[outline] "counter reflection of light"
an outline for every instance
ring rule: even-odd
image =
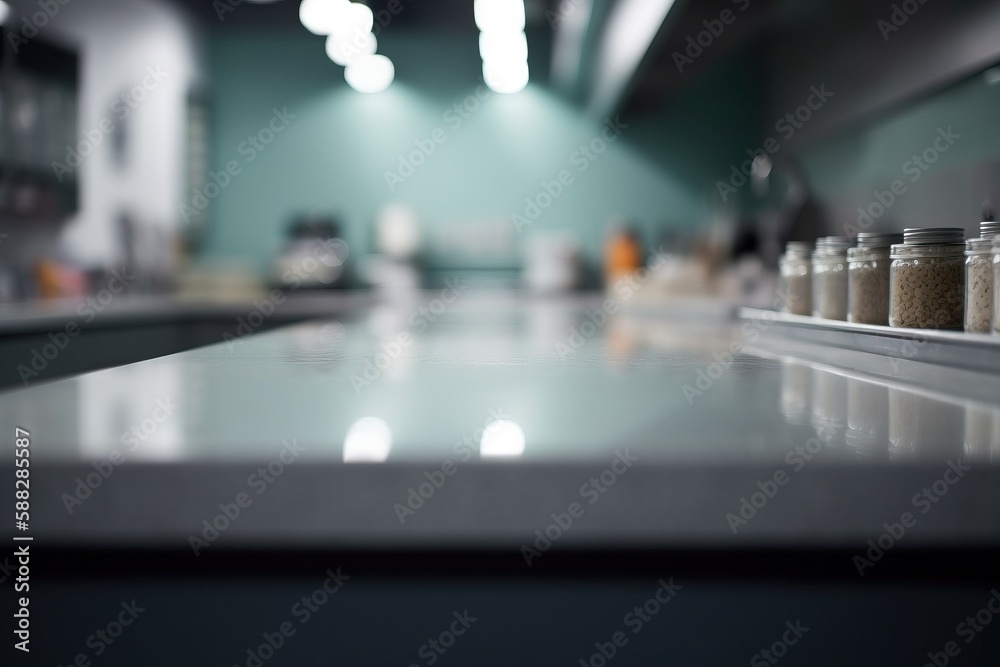
[[[5,23],[11,12],[11,8],[10,5],[2,0],[0,0],[0,24]]]
[[[391,430],[384,420],[373,417],[365,417],[354,423],[349,429],[345,438],[343,449],[343,459],[345,463],[364,462],[383,462],[387,460],[391,449],[392,441],[392,435]]]
[[[525,447],[525,435],[521,427],[513,421],[505,420],[498,420],[490,423],[483,431],[480,444],[480,452],[482,457],[514,457],[523,454]]]
[[[386,90],[394,79],[395,72],[393,64],[390,59],[382,55],[367,55],[356,58],[348,65],[345,71],[345,78],[347,82],[354,90],[364,93],[377,93]]]

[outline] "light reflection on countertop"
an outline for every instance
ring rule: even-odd
[[[84,461],[102,459],[117,450],[127,462],[236,461],[275,457],[286,438],[304,445],[304,460],[355,463],[460,460],[600,462],[629,447],[642,464],[780,462],[788,452],[819,435],[827,441],[819,460],[839,463],[934,460],[963,456],[1000,462],[1000,405],[935,395],[934,391],[788,355],[770,354],[745,345],[736,326],[720,321],[685,322],[683,318],[621,312],[598,323],[587,308],[545,301],[507,307],[476,308],[474,303],[430,317],[411,307],[377,307],[342,321],[310,322],[157,359],[0,394],[0,413],[6,422],[34,427],[41,460]]]

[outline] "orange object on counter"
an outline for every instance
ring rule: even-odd
[[[38,294],[39,297],[44,299],[55,298],[62,296],[60,276],[60,268],[58,264],[49,260],[40,260],[36,266],[36,275]]]
[[[642,253],[640,245],[634,233],[626,229],[618,229],[613,232],[607,241],[605,249],[604,276],[606,286],[623,277],[630,275],[639,269],[642,264]]]
[[[39,298],[46,299],[65,297],[78,297],[86,295],[88,290],[87,281],[81,270],[65,265],[53,260],[44,259],[37,262],[35,271]]]

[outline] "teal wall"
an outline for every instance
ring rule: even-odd
[[[974,226],[984,197],[997,190],[996,178],[991,171],[1000,161],[1000,85],[990,85],[980,73],[943,90],[798,151],[818,196],[848,221],[857,207],[871,203],[875,189],[884,189],[895,179],[903,180],[908,190],[886,217],[894,227],[942,225]],[[932,145],[939,128],[950,128],[961,137],[915,182],[903,171],[905,163]]]
[[[508,219],[564,168],[573,171],[576,180],[533,225],[533,229],[570,228],[578,233],[590,258],[597,258],[607,221],[621,213],[631,218],[650,242],[666,227],[692,227],[706,218],[714,180],[749,143],[754,124],[739,96],[752,94],[737,64],[699,81],[692,92],[654,115],[638,116],[623,136],[581,174],[569,162],[576,148],[598,136],[602,126],[535,83],[517,96],[492,96],[457,129],[445,113],[477,88],[481,66],[475,37],[385,32],[379,51],[394,59],[397,80],[388,91],[371,97],[353,92],[343,81],[342,69],[326,60],[322,39],[304,35],[220,35],[212,40],[210,58],[214,112],[211,167],[218,172],[231,160],[239,161],[244,169],[212,203],[203,253],[210,258],[240,258],[262,270],[281,241],[287,222],[295,213],[315,210],[339,213],[346,225],[346,236],[355,256],[370,251],[372,216],[382,204],[395,200],[413,206],[426,228],[492,218]],[[383,174],[397,167],[400,154],[414,150],[414,140],[430,137],[435,128],[443,128],[448,138],[416,173],[391,193]],[[268,122],[272,107],[286,108],[297,117],[253,162],[246,164],[237,147]],[[533,62],[533,77],[547,70],[546,62]]]

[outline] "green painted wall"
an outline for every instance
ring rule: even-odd
[[[870,198],[873,188],[884,187],[897,178],[909,184],[911,176],[904,173],[906,163],[915,155],[933,146],[939,128],[951,128],[960,136],[948,150],[940,155],[911,190],[906,201],[920,202],[921,194],[937,198],[954,196],[955,187],[938,188],[937,183],[950,173],[949,184],[960,179],[962,173],[972,173],[1000,160],[1000,85],[989,85],[983,74],[977,74],[942,91],[815,145],[801,149],[800,154],[816,191],[824,200],[837,201],[855,198],[860,205]],[[935,224],[935,220],[921,220],[921,206],[911,205],[906,208],[908,223]],[[963,209],[978,208],[982,200],[981,195],[962,205]]]
[[[243,170],[212,202],[204,252],[209,258],[242,258],[263,269],[282,239],[287,222],[293,214],[314,209],[339,213],[346,224],[346,237],[354,255],[370,251],[372,216],[382,204],[395,200],[413,206],[426,228],[494,218],[508,220],[563,169],[572,171],[575,180],[531,228],[570,228],[578,232],[588,256],[597,258],[607,222],[619,213],[631,217],[650,242],[667,226],[692,227],[706,218],[714,180],[750,141],[754,120],[734,111],[746,106],[739,96],[750,92],[736,65],[697,83],[692,92],[653,115],[638,117],[627,131],[582,173],[572,160],[577,149],[600,135],[601,125],[536,84],[516,96],[491,96],[465,120],[445,113],[476,90],[481,67],[475,37],[385,32],[379,51],[393,58],[398,73],[389,91],[370,97],[353,92],[343,81],[342,69],[326,60],[322,39],[305,35],[248,35],[215,37],[210,52],[214,115],[212,167],[216,172],[235,159]],[[391,192],[384,173],[397,168],[400,155],[415,150],[414,141],[429,138],[439,128],[447,138],[415,173]],[[268,123],[274,106],[297,116],[251,163],[240,152],[240,144]],[[533,77],[545,74],[546,62],[532,62]]]

